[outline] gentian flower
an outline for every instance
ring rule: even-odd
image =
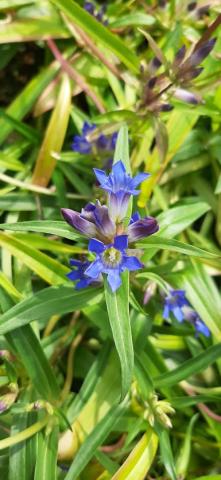
[[[138,212],[136,212],[136,213],[132,215],[129,225],[127,229],[128,237],[129,242],[134,242],[140,240],[140,239],[151,235],[155,233],[159,230],[159,226],[156,219],[154,217],[148,216],[150,217],[141,218]]]
[[[171,290],[169,294],[165,297],[164,301],[164,305],[163,318],[168,319],[171,312],[173,314],[178,321],[178,322],[182,322],[184,319],[184,314],[182,308],[184,305],[188,305],[188,302],[185,296],[185,291],[183,290]]]
[[[120,223],[125,217],[127,212],[129,200],[131,195],[138,195],[140,191],[135,188],[150,175],[146,173],[141,173],[137,175],[133,178],[126,172],[126,169],[122,161],[118,161],[113,165],[112,172],[108,175],[106,175],[105,171],[95,168],[94,167],[94,172],[96,176],[101,188],[108,192],[108,200],[110,216],[114,222]]]
[[[70,265],[74,267],[76,267],[76,269],[67,274],[67,276],[70,280],[75,281],[79,280],[75,287],[77,289],[85,288],[94,281],[90,278],[85,276],[84,274],[85,270],[89,267],[90,263],[91,262],[87,261],[82,262],[78,260],[71,259],[70,261]]]
[[[100,274],[107,274],[107,281],[112,291],[114,292],[121,286],[121,273],[126,270],[134,271],[143,267],[143,265],[136,256],[127,256],[126,250],[128,246],[128,239],[127,235],[120,235],[115,237],[113,243],[106,245],[102,242],[96,239],[91,239],[89,243],[89,251],[96,254],[96,258],[84,272],[86,276],[93,280],[99,279]]]
[[[69,224],[81,233],[90,238],[95,237],[105,241],[105,240],[109,241],[114,235],[116,230],[116,226],[110,218],[109,213],[107,206],[102,206],[98,200],[96,204],[88,203],[84,209],[82,209],[81,213],[66,208],[62,208],[61,212],[65,220]]]
[[[79,153],[84,154],[88,154],[93,153],[94,148],[98,151],[112,151],[115,147],[117,136],[117,132],[116,132],[110,136],[107,136],[103,134],[99,135],[97,139],[90,141],[87,136],[96,129],[96,124],[89,124],[88,122],[84,122],[81,135],[76,135],[73,137],[72,150]]]
[[[202,333],[204,336],[208,337],[210,336],[210,332],[208,328],[202,320],[196,311],[194,310],[189,306],[185,306],[183,309],[184,317],[185,319],[194,325],[195,329],[198,333]]]

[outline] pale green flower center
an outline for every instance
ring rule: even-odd
[[[116,266],[120,263],[122,256],[121,252],[115,248],[113,247],[109,247],[111,248],[106,249],[103,254],[102,257],[103,261],[106,265],[110,267],[114,267]]]

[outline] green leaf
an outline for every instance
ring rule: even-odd
[[[160,228],[160,235],[163,235],[169,238],[176,236],[190,226],[194,222],[204,214],[210,210],[210,206],[204,202],[198,201],[194,203],[188,203],[187,205],[175,207],[171,208],[165,212],[162,212],[157,218]]]
[[[57,480],[57,459],[58,437],[58,428],[59,427],[55,426],[52,431],[45,430],[38,433],[37,440],[37,451],[36,458],[37,458],[34,477],[34,480]]]
[[[60,236],[72,240],[78,240],[84,238],[80,234],[76,233],[74,229],[68,225],[63,221],[50,221],[44,220],[46,221],[31,221],[12,223],[8,223],[0,224],[0,229],[3,230],[20,231],[27,232],[29,231],[41,233],[46,233],[52,235]]]
[[[142,240],[135,245],[139,248],[140,247],[144,249],[155,247],[167,250],[172,251],[191,256],[195,256],[203,258],[218,258],[218,255],[215,253],[208,252],[200,248],[173,239],[169,239],[163,238],[157,235],[149,237],[145,240]]]
[[[70,111],[72,90],[71,89],[71,84],[69,78],[66,74],[63,74],[61,85],[54,109],[51,115],[40,150],[37,159],[32,179],[32,183],[42,186],[47,186],[50,180],[56,164],[56,160],[53,153],[59,154],[62,148],[68,124]]]
[[[191,455],[191,443],[192,431],[195,423],[199,416],[198,414],[197,414],[192,417],[186,430],[185,437],[178,456],[176,463],[176,468],[177,476],[182,478],[186,478],[187,473]]]
[[[112,480],[143,480],[145,479],[153,461],[155,457],[158,445],[158,439],[156,434],[149,428],[147,432],[142,437],[135,446],[131,452],[128,457],[120,468],[112,478]]]
[[[42,320],[44,318],[48,318],[53,315],[60,315],[84,308],[88,302],[100,302],[102,295],[101,290],[93,287],[80,291],[75,291],[72,285],[69,286],[62,286],[47,288],[37,293],[13,307],[1,316],[0,321],[0,334],[3,334],[21,326],[28,324],[35,320],[36,321]]]
[[[127,271],[122,276],[122,284],[118,290],[114,293],[111,290],[106,279],[105,282],[105,295],[109,319],[115,345],[120,359],[122,379],[122,398],[124,398],[129,391],[132,379],[134,362],[134,357],[129,310],[129,276]]]
[[[139,63],[138,59],[134,53],[125,45],[123,41],[119,39],[116,35],[112,34],[108,29],[95,19],[86,11],[73,0],[70,4],[69,0],[52,0],[53,5],[54,4],[72,20],[76,24],[80,27],[94,40],[115,54],[132,72],[137,73],[139,72]]]
[[[181,365],[170,372],[166,373],[154,378],[153,380],[155,387],[160,388],[174,385],[185,379],[186,379],[192,375],[196,374],[205,369],[210,365],[216,361],[221,355],[221,345],[215,345],[210,347],[206,350],[192,358],[182,363]]]
[[[95,427],[85,440],[76,455],[67,475],[65,476],[65,480],[77,480],[80,474],[84,468],[89,462],[94,455],[97,449],[104,441],[109,434],[113,429],[116,422],[120,416],[124,413],[125,409],[125,401],[122,404],[112,407],[106,415],[97,423]]]
[[[175,466],[172,449],[171,448],[170,438],[167,430],[159,425],[156,426],[156,431],[159,437],[160,446],[160,450],[162,459],[162,462],[169,476],[172,480],[176,480],[177,479],[175,470]]]
[[[0,245],[9,251],[13,255],[26,265],[33,271],[50,284],[60,284],[66,282],[66,274],[68,273],[69,269],[62,265],[56,260],[30,246],[26,243],[16,238],[16,237],[0,233]]]
[[[15,21],[2,25],[0,32],[0,43],[18,42],[25,41],[41,40],[43,36],[45,40],[52,37],[61,38],[68,38],[69,34],[68,30],[59,22],[51,21],[47,19],[31,19],[29,18],[27,23],[27,20],[23,20]]]
[[[7,333],[6,337],[7,339],[19,356],[35,388],[43,398],[53,402],[58,398],[59,390],[55,375],[50,366],[39,341],[30,325],[26,325],[21,328],[17,328],[15,332],[11,333]]]

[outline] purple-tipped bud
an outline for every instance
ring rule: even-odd
[[[184,44],[178,51],[176,54],[174,62],[174,66],[176,66],[180,65],[180,62],[181,64],[185,56],[186,52],[186,47]]]
[[[202,67],[198,67],[194,69],[190,71],[189,71],[185,74],[182,76],[182,79],[188,81],[198,77],[202,72],[205,69]]]
[[[135,242],[141,239],[151,235],[155,233],[159,230],[159,226],[156,219],[152,217],[141,218],[135,221],[133,221],[133,217],[132,217],[130,225],[128,227],[128,238],[130,243]]]
[[[197,10],[196,14],[198,19],[200,19],[209,13],[209,11],[210,5],[206,5],[202,7],[197,9]]]
[[[199,100],[193,93],[183,89],[179,89],[179,88],[175,90],[174,95],[176,98],[185,102],[196,105],[197,104],[199,103]]]
[[[81,233],[88,237],[91,237],[96,236],[97,231],[95,225],[89,221],[81,217],[80,213],[74,211],[70,209],[64,208],[62,208],[61,211],[65,221]]]
[[[162,104],[159,109],[159,111],[164,112],[168,112],[172,110],[173,110],[174,107],[170,104]]]
[[[157,77],[153,77],[148,81],[148,85],[147,83],[149,89],[153,89],[156,84],[157,80]]]
[[[194,1],[190,3],[189,3],[187,7],[187,10],[190,12],[194,10],[195,10],[196,6],[197,8],[197,3],[198,2]]]
[[[7,408],[7,407],[6,403],[2,400],[0,400],[0,413],[3,413]]]
[[[195,66],[201,63],[209,54],[212,50],[216,42],[216,39],[214,38],[212,39],[211,39],[206,42],[193,53],[190,58],[189,61],[191,65],[191,66]]]

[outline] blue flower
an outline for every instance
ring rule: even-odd
[[[190,307],[189,306],[185,306],[183,309],[184,316],[185,320],[186,320],[193,324],[193,325],[198,333],[202,333],[204,336],[209,337],[210,335],[210,331],[200,317],[197,312]]]
[[[81,213],[66,208],[62,208],[61,212],[66,222],[68,223],[77,230],[84,235],[90,238],[95,237],[105,241],[109,241],[114,236],[116,231],[116,227],[113,222],[110,218],[109,213],[107,206],[101,205],[99,201],[97,201],[96,204],[90,203],[87,204],[84,209],[82,209]]]
[[[107,135],[102,134],[96,139],[91,141],[88,139],[88,135],[93,132],[96,128],[96,124],[89,124],[88,122],[84,122],[81,135],[76,135],[73,137],[72,150],[76,152],[84,154],[88,154],[93,153],[94,148],[99,151],[112,151],[115,147],[116,142],[117,134],[116,132],[110,136],[105,136]]]
[[[70,261],[70,265],[74,267],[76,267],[76,269],[67,274],[67,276],[70,280],[75,281],[79,280],[79,281],[75,286],[76,290],[77,289],[85,288],[94,281],[90,278],[85,276],[84,274],[85,270],[89,267],[90,263],[91,262],[87,261],[82,262],[78,260],[71,259]]]
[[[121,286],[121,273],[126,270],[133,271],[142,268],[143,265],[136,256],[129,256],[125,253],[128,246],[128,239],[127,235],[120,235],[115,237],[114,242],[108,245],[106,245],[101,241],[94,238],[89,241],[89,251],[96,254],[96,258],[85,271],[84,274],[94,281],[99,279],[100,274],[106,274],[108,283],[112,291],[114,292]]]
[[[154,217],[148,216],[150,217],[141,218],[138,212],[136,212],[131,218],[129,225],[127,229],[129,243],[132,242],[130,243],[137,241],[142,238],[149,236],[155,233],[159,230],[159,226],[157,221]]]
[[[101,188],[108,192],[109,198],[109,210],[111,218],[115,221],[120,222],[125,218],[127,211],[129,200],[131,195],[138,195],[140,191],[135,188],[150,175],[146,173],[141,173],[137,175],[133,178],[126,172],[126,169],[122,161],[119,161],[113,165],[111,173],[108,175],[106,175],[105,171],[95,168],[94,172],[99,183]]]
[[[182,322],[184,319],[184,314],[182,308],[183,306],[188,305],[188,302],[185,296],[185,291],[183,290],[171,290],[168,296],[165,297],[164,301],[164,305],[163,318],[168,319],[171,312],[173,314],[178,321],[178,322]]]

